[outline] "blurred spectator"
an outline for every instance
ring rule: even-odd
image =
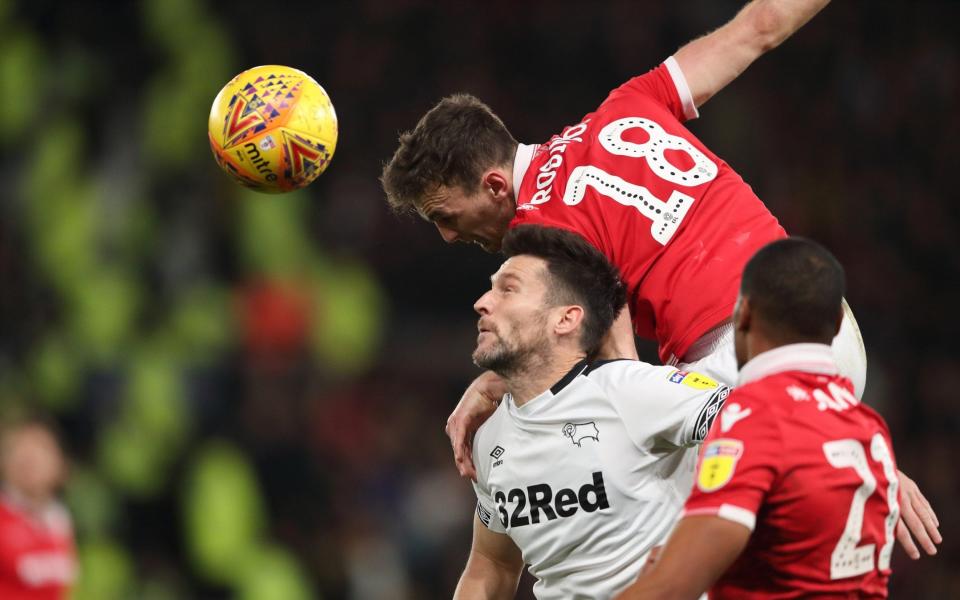
[[[64,482],[67,470],[66,461],[52,428],[39,419],[10,423],[0,433],[0,465],[2,469],[3,488],[0,497],[0,598],[7,600],[59,600],[65,598],[75,577],[76,565],[71,519],[66,509],[57,499],[57,493]]]

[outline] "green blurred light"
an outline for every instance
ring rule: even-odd
[[[256,274],[272,276],[278,278],[292,278],[305,272],[313,254],[313,250],[304,227],[305,211],[309,197],[303,192],[294,192],[278,196],[271,196],[243,189],[239,197],[240,215],[240,242],[243,261],[248,270]]]
[[[100,538],[115,530],[120,514],[118,499],[96,470],[82,464],[72,466],[69,479],[65,489],[65,499],[72,516],[78,539]]]
[[[186,483],[184,499],[185,533],[189,552],[197,571],[207,580],[222,584],[233,584],[245,575],[239,566],[251,564],[246,561],[258,544],[266,521],[263,504],[253,470],[241,452],[227,442],[219,441],[209,443],[198,452]]]
[[[312,340],[321,360],[332,370],[345,374],[357,374],[367,368],[375,359],[380,346],[384,324],[385,301],[384,295],[371,271],[359,263],[342,262],[338,264],[317,269],[313,284],[315,314],[312,320]]]
[[[89,275],[78,289],[74,290],[68,308],[70,326],[75,338],[85,351],[94,361],[103,362],[115,360],[128,350],[140,302],[140,289],[130,275],[119,272],[101,270]]]
[[[30,32],[14,25],[0,35],[0,95],[4,100],[0,104],[0,143],[8,144],[22,137],[35,120],[39,111],[43,104],[40,100],[41,89],[44,79],[45,62],[41,46]],[[0,2],[0,18],[5,17],[9,8],[7,2]]]
[[[162,578],[156,578],[144,580],[139,590],[135,597],[138,600],[181,600],[188,597],[178,582]]]
[[[117,422],[100,429],[98,436],[97,456],[98,467],[114,485],[124,492],[139,497],[148,497],[160,491],[165,481],[169,450],[147,433],[128,423]]]
[[[170,345],[181,358],[194,364],[204,364],[219,356],[235,335],[235,312],[231,304],[232,298],[227,292],[220,288],[210,285],[201,285],[187,291],[178,298],[173,308],[168,324],[163,333],[168,336]]]
[[[155,77],[149,86],[143,116],[144,127],[143,138],[148,157],[154,164],[164,167],[192,166],[205,153],[212,164],[206,139],[207,120],[213,98],[230,75],[233,54],[229,40],[218,23],[207,16],[203,4],[192,0],[147,0],[142,3],[145,27],[151,36],[170,56],[170,62],[159,76]]]
[[[31,387],[36,397],[45,407],[54,412],[60,412],[74,407],[83,368],[83,359],[65,339],[63,335],[53,334],[34,346],[28,370]]]
[[[36,133],[33,146],[34,148],[24,180],[24,195],[27,200],[27,208],[39,210],[40,221],[34,224],[36,228],[42,226],[46,217],[59,210],[69,201],[71,191],[75,189],[78,183],[87,180],[83,177],[84,137],[81,127],[76,120],[50,117]],[[61,201],[53,206],[47,206],[49,197]]]
[[[184,390],[181,377],[182,369],[179,363],[163,353],[141,351],[136,354],[128,371],[128,383],[126,391],[127,402],[121,420],[152,440],[157,445],[165,450],[168,457],[177,450],[188,433],[189,424]]]
[[[87,193],[90,189],[80,187],[58,210],[47,210],[45,205],[38,206],[38,217],[44,222],[41,226],[34,228],[33,237],[40,265],[43,271],[60,292],[66,293],[83,288],[86,282],[86,277],[97,267],[94,253],[96,220],[95,207],[91,197]]]
[[[206,122],[209,105],[205,110],[198,104],[192,90],[170,73],[164,73],[152,81],[147,92],[143,123],[143,142],[148,160],[156,166],[161,167],[181,166],[185,164],[195,163],[199,159],[202,137],[206,129]]]
[[[107,538],[81,541],[78,549],[79,561],[79,578],[71,594],[71,600],[124,600],[130,597],[133,581],[133,569],[130,558],[122,547]]]
[[[237,584],[235,597],[239,600],[310,600],[319,597],[312,592],[309,580],[301,567],[290,553],[284,549],[276,546],[267,546],[257,550],[250,555]]]
[[[148,34],[164,47],[171,49],[181,46],[190,46],[194,40],[190,37],[195,31],[196,26],[205,16],[202,9],[202,5],[195,0],[145,0],[141,3],[144,26]]]
[[[5,24],[12,10],[13,3],[12,0],[0,0],[0,24]]]

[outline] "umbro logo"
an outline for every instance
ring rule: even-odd
[[[491,469],[497,467],[503,464],[503,460],[501,458],[505,451],[503,447],[496,445],[494,449],[490,452],[490,456],[494,459]]]

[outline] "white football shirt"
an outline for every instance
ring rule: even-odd
[[[704,375],[630,360],[595,362],[581,362],[552,388],[518,408],[509,393],[475,436],[473,456],[477,471],[478,517],[491,531],[508,534],[521,551],[531,573],[538,579],[533,590],[539,599],[610,598],[635,580],[650,549],[663,541],[674,524],[691,489],[696,462],[696,445],[704,439],[729,390]]]

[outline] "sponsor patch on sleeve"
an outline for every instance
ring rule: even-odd
[[[707,389],[716,388],[720,385],[716,381],[702,374],[694,372],[689,372],[677,370],[672,373],[669,377],[669,381],[678,384],[682,384],[695,389]]]
[[[742,455],[744,446],[741,440],[723,438],[712,441],[704,449],[697,480],[697,485],[700,490],[707,493],[715,491],[726,485],[732,479],[738,460]]]

